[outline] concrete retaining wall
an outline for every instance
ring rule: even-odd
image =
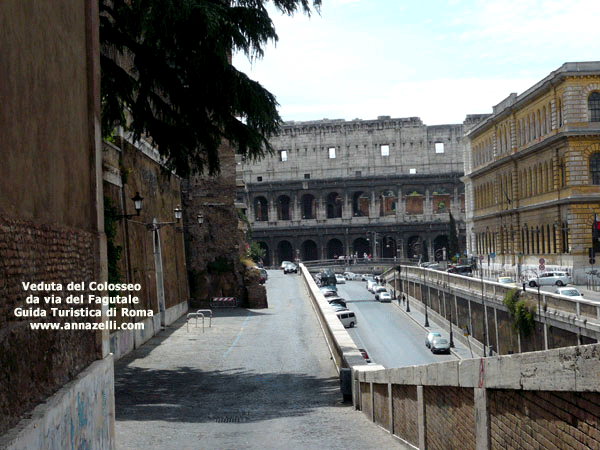
[[[14,428],[0,438],[0,448],[8,450],[21,450],[40,449],[53,450],[76,449],[103,450],[115,448],[114,435],[114,371],[112,354],[93,363],[74,380],[63,387],[45,403],[36,407],[28,418],[23,420]]]
[[[161,331],[160,320],[160,315],[155,315],[137,323],[143,324],[143,330],[122,330],[115,332],[110,335],[110,349],[114,356],[115,360],[117,360],[134,349],[139,347]],[[188,312],[188,302],[184,301],[170,308],[165,311],[165,322],[167,326],[174,322]]]
[[[358,366],[353,369],[355,407],[406,443],[420,449],[447,448],[476,449],[505,448],[551,448],[555,449],[596,448],[600,447],[600,425],[597,412],[600,408],[600,344],[497,357],[474,359],[392,369],[368,370]]]

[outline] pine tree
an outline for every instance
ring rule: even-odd
[[[239,51],[251,59],[263,57],[266,43],[278,41],[274,26],[265,8],[266,0],[100,0],[101,83],[102,131],[106,137],[119,125],[133,132],[135,139],[143,137],[151,140],[170,167],[182,176],[207,169],[211,175],[219,171],[218,148],[224,139],[233,144],[237,152],[249,159],[259,158],[267,151],[273,151],[267,138],[279,129],[281,122],[275,97],[260,85],[232,66],[230,53]],[[292,15],[299,10],[310,16],[312,10],[310,0],[272,0],[275,7],[285,14]],[[318,11],[322,0],[312,0],[312,7]]]

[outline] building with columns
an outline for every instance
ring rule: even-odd
[[[238,202],[243,204],[252,228],[253,239],[259,242],[266,252],[266,265],[276,265],[285,260],[305,260],[328,259],[350,255],[395,258],[400,261],[418,260],[425,251],[429,260],[440,259],[447,244],[450,212],[457,223],[462,250],[466,244],[464,185],[460,178],[464,175],[463,134],[485,116],[468,116],[464,124],[427,126],[417,117],[393,119],[383,115],[374,120],[323,120],[307,122],[286,122],[279,135],[270,139],[275,152],[258,162],[238,161]]]
[[[594,214],[600,212],[600,62],[566,63],[520,95],[512,94],[493,108],[493,114],[469,131],[466,138],[465,181],[467,197],[467,228],[469,253],[489,257],[490,265],[498,270],[527,275],[550,269],[569,270],[576,283],[586,283],[591,267],[587,250],[595,246],[592,237]]]

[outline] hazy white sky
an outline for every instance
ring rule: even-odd
[[[272,15],[279,38],[278,44],[267,46],[264,58],[251,64],[242,56],[234,55],[234,64],[274,94],[280,104],[280,114],[284,120],[355,119],[374,119],[382,114],[397,117],[420,117],[426,125],[462,123],[467,114],[490,113],[493,106],[513,92],[520,94],[566,62],[599,60],[600,0],[324,0],[320,15],[287,17],[273,11]]]

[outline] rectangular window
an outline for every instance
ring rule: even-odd
[[[279,153],[279,157],[280,161],[284,162],[287,161],[287,151],[285,150],[280,150]]]
[[[356,177],[361,177],[362,173],[361,171],[356,171],[355,174]]]
[[[389,156],[389,145],[385,144],[380,146],[381,156]]]
[[[310,175],[311,174],[308,173],[304,174],[304,179],[310,179]]]
[[[261,182],[263,178],[261,177],[263,176],[258,176],[257,178],[257,182]]]
[[[336,157],[336,149],[335,147],[331,147],[328,149],[329,155],[329,159],[335,159]]]
[[[441,142],[436,142],[435,145],[435,153],[438,154],[443,154],[444,152],[444,144]]]
[[[409,174],[416,174],[417,172],[416,168],[412,168],[409,170]]]

